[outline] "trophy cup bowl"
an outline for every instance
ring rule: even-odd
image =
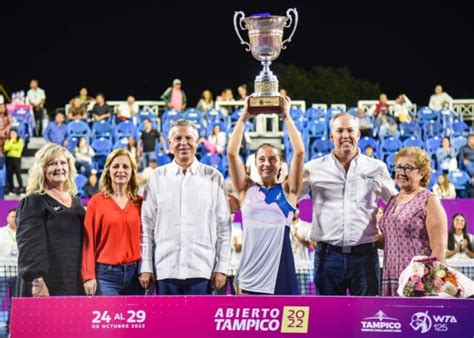
[[[248,17],[242,12],[235,12],[234,17],[234,26],[236,33],[242,44],[247,46],[246,50],[251,52],[254,58],[260,61],[263,67],[262,71],[256,78],[254,84],[254,92],[249,100],[249,113],[254,115],[261,113],[281,113],[281,100],[278,87],[278,79],[270,69],[270,63],[279,56],[282,49],[286,49],[285,43],[290,42],[296,29],[298,21],[298,15],[296,9],[287,9],[287,16],[275,16],[267,14],[258,14]],[[283,33],[285,28],[291,27],[294,21],[293,29],[288,39],[283,41]],[[248,30],[249,42],[244,41],[240,33],[239,28],[242,30]]]

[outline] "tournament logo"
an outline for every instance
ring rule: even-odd
[[[361,322],[361,332],[384,332],[401,333],[401,324],[397,318],[387,316],[384,312],[380,310],[372,316],[364,318]]]
[[[412,315],[410,325],[415,331],[420,331],[421,333],[425,333],[429,331],[431,329],[432,325],[432,321],[430,317],[428,315],[428,311],[424,312],[418,312]]]

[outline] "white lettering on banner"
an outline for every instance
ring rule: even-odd
[[[214,318],[216,326],[216,331],[277,331],[280,326],[280,320],[278,319],[280,315],[280,310],[276,308],[226,308],[228,309],[218,308],[215,313]]]
[[[398,319],[390,317],[380,310],[375,314],[373,316],[364,318],[361,322],[361,332],[384,332],[401,333],[402,326]]]
[[[130,328],[141,329],[145,328],[146,312],[143,310],[134,311],[136,310],[129,310],[125,312],[118,312],[113,314],[106,310],[104,311],[92,311],[92,315],[94,316],[91,321],[91,325],[92,329],[128,329]]]
[[[456,324],[459,322],[454,315],[429,315],[428,311],[424,312],[418,312],[412,315],[410,325],[414,330],[423,333],[429,332],[433,327],[435,331],[441,332],[445,332],[449,330],[450,324]]]

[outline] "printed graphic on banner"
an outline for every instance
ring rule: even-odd
[[[276,308],[218,308],[214,316],[215,327],[216,331],[277,331],[280,327],[280,309]]]
[[[125,312],[117,312],[113,313],[106,310],[104,311],[92,311],[92,315],[91,324],[92,329],[104,330],[115,329],[144,329],[146,326],[145,321],[147,316],[145,310],[129,310]]]
[[[282,333],[308,333],[309,311],[309,307],[285,306],[283,310],[283,317],[281,329]]]
[[[383,311],[380,310],[372,316],[363,318],[361,322],[361,332],[382,332],[386,333],[390,332],[397,333],[401,333],[402,326],[397,318],[390,317],[386,315]]]
[[[445,332],[450,330],[448,329],[459,322],[454,315],[432,315],[430,316],[428,311],[425,312],[418,312],[412,315],[410,325],[415,331],[422,333],[426,333],[433,329],[434,331],[441,332]]]

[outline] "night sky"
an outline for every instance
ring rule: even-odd
[[[297,7],[300,17],[300,24],[292,41],[275,63],[292,64],[309,69],[315,66],[349,67],[355,77],[367,79],[378,84],[392,98],[399,93],[406,93],[417,105],[426,105],[436,83],[441,83],[447,92],[455,98],[474,98],[474,71],[472,50],[474,46],[474,21],[466,3],[430,1],[425,4],[398,2],[328,1],[198,1],[176,4],[171,2],[131,1],[126,5],[117,2],[65,1],[61,4],[50,4],[45,1],[3,1],[0,13],[2,32],[3,50],[0,54],[0,81],[9,92],[27,88],[30,78],[39,78],[41,88],[47,90],[47,108],[59,107],[76,94],[81,86],[87,86],[91,94],[101,91],[111,100],[121,100],[131,93],[139,99],[158,99],[175,77],[181,78],[191,106],[195,105],[202,90],[208,87],[216,96],[226,86],[235,89],[239,84],[251,82],[262,67],[239,43],[232,24],[234,11],[241,10],[248,14],[267,12],[277,15],[284,15],[287,8]]]

